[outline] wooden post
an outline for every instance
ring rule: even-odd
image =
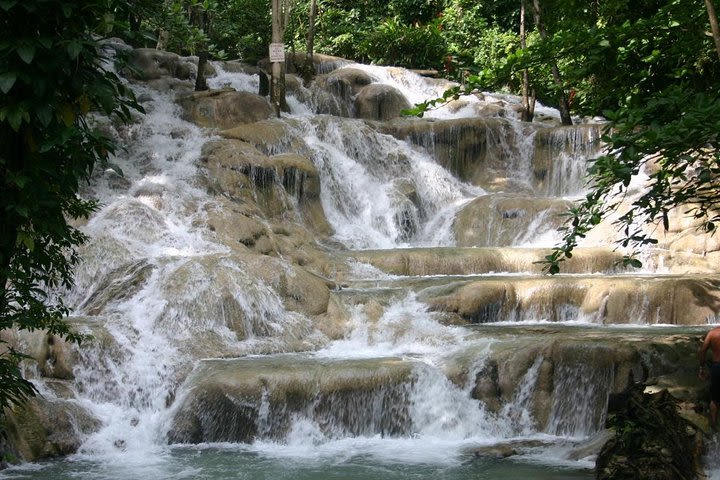
[[[209,58],[208,45],[204,40],[198,53],[198,68],[195,86],[195,91],[202,91],[209,90],[205,76],[205,71]],[[205,35],[209,37],[210,34],[209,29],[209,16],[207,10],[199,6],[195,13],[195,25],[203,31]]]

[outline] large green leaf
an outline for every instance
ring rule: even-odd
[[[35,55],[35,45],[31,43],[23,43],[18,46],[16,50],[21,59],[26,63],[29,64],[31,63]]]
[[[9,92],[15,83],[18,75],[14,72],[6,72],[1,74],[0,75],[0,91],[6,94]]]

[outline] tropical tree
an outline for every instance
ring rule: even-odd
[[[72,284],[72,266],[77,262],[76,246],[84,241],[84,235],[69,224],[68,219],[87,216],[95,207],[95,203],[77,197],[80,183],[88,178],[97,162],[105,162],[116,146],[93,126],[90,115],[95,111],[129,121],[131,109],[140,109],[130,91],[108,67],[110,59],[100,40],[118,28],[116,14],[129,11],[130,0],[39,0],[33,1],[1,0],[0,5],[0,26],[4,34],[0,46],[0,218],[0,334],[6,329],[39,330],[73,340],[80,340],[65,321],[68,310],[61,300],[50,296],[48,290]],[[22,377],[19,364],[24,355],[0,340],[0,414],[7,405],[19,402],[35,393],[33,385]]]
[[[543,0],[542,21],[553,34],[539,36],[501,61],[470,77],[466,85],[448,90],[440,99],[431,99],[409,112],[420,116],[428,108],[472,91],[511,85],[528,71],[540,99],[544,100],[571,86],[575,112],[591,115],[604,114],[608,121],[602,140],[606,147],[602,155],[591,163],[589,170],[589,194],[569,210],[562,242],[545,258],[547,272],[557,273],[563,260],[572,256],[572,251],[589,231],[624,204],[624,212],[613,221],[621,234],[619,244],[629,250],[623,262],[636,266],[640,265],[634,253],[640,246],[657,243],[657,233],[669,227],[670,211],[677,209],[696,218],[707,232],[714,232],[720,219],[720,83],[720,33],[712,0],[702,3],[689,0],[642,0],[631,5],[624,1],[584,2],[577,0]],[[630,199],[626,195],[631,182],[642,173],[649,175],[640,195]],[[555,65],[562,74],[561,81],[547,74]],[[536,29],[540,22],[536,14]]]
[[[624,202],[629,204],[614,222],[621,235],[618,244],[629,249],[624,263],[636,266],[642,265],[634,254],[642,246],[657,243],[657,233],[669,229],[670,211],[677,210],[698,220],[706,232],[713,233],[720,218],[718,207],[720,188],[720,86],[716,80],[720,74],[720,50],[714,49],[713,36],[707,34],[709,18],[716,23],[711,0],[706,0],[706,6],[690,0],[668,0],[645,6],[645,16],[621,19],[610,17],[605,25],[597,23],[584,33],[567,31],[553,49],[564,56],[579,52],[581,44],[593,46],[582,67],[576,64],[574,77],[582,90],[581,108],[602,109],[609,122],[602,139],[607,146],[603,154],[590,166],[590,191],[585,198],[570,210],[562,241],[546,259],[546,269],[551,273],[559,272],[561,260],[571,257],[573,250],[584,236]],[[631,199],[625,196],[631,183],[641,172],[649,175],[641,194]]]

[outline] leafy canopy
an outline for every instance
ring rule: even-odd
[[[72,267],[78,259],[74,248],[84,240],[82,233],[68,224],[67,219],[87,216],[96,206],[93,202],[80,199],[77,194],[80,182],[89,178],[96,162],[105,162],[116,146],[91,125],[89,114],[95,111],[129,121],[132,109],[140,109],[130,91],[108,67],[110,61],[100,41],[119,27],[114,13],[132,8],[133,2],[122,0],[37,0],[33,1],[1,0],[0,5],[0,26],[4,34],[0,46],[0,218],[0,333],[9,329],[30,330],[43,329],[49,334],[76,340],[81,338],[71,331],[64,319],[68,312],[61,299],[49,296],[48,290],[72,284]],[[22,354],[0,340],[0,409],[34,394],[34,386],[22,377],[19,367]]]
[[[589,169],[589,194],[569,210],[562,241],[545,259],[545,269],[551,273],[559,273],[562,260],[572,257],[572,251],[591,229],[622,207],[613,223],[622,235],[618,243],[631,252],[623,258],[626,265],[641,266],[634,254],[640,246],[656,244],[658,228],[669,229],[670,211],[675,209],[699,219],[705,231],[714,232],[720,219],[718,208],[720,188],[720,83],[720,64],[709,33],[708,16],[703,3],[689,0],[644,0],[630,5],[624,1],[580,2],[573,0],[543,0],[543,20],[551,34],[545,39],[531,35],[526,49],[516,48],[501,61],[484,67],[468,78],[466,84],[446,91],[442,97],[419,104],[407,113],[421,116],[427,109],[478,90],[506,88],[518,94],[522,71],[527,70],[540,100],[556,97],[559,89],[574,94],[574,112],[587,115],[603,115],[609,120],[601,140],[605,147],[602,155],[591,162]],[[649,175],[640,194],[631,198],[627,194],[632,181],[643,174]],[[549,81],[549,64],[557,62],[564,83],[559,86]]]

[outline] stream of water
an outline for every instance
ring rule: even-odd
[[[513,387],[513,397],[494,407],[474,397],[475,381],[492,368],[491,357],[522,337],[510,329],[511,339],[446,322],[397,277],[363,263],[354,264],[348,285],[335,294],[348,313],[347,332],[335,341],[316,328],[308,315],[286,309],[276,287],[253,273],[253,261],[233,255],[202,226],[216,202],[198,176],[202,145],[214,137],[182,119],[171,95],[135,85],[138,96],[147,96],[146,113],[137,123],[118,132],[128,147],[116,160],[124,175],[101,171],[83,194],[100,200],[102,207],[82,229],[89,237],[73,290],[65,293],[76,323],[102,341],[79,348],[71,401],[90,412],[100,425],[93,433],[83,433],[79,452],[62,459],[21,465],[0,472],[0,479],[365,479],[593,479],[594,456],[581,453],[602,430],[613,370],[602,366],[589,374],[571,363],[557,365],[551,397],[555,400],[544,423],[537,420],[535,394],[546,370],[542,354],[531,359]],[[321,177],[321,202],[335,242],[350,250],[454,246],[453,220],[465,205],[490,193],[437,162],[431,137],[410,142],[382,133],[360,120],[311,114],[316,106],[291,97],[292,112],[281,120],[301,142]],[[530,184],[537,178],[531,165],[536,131],[511,118],[502,120],[516,140],[489,137],[486,148],[494,155],[511,157],[509,180],[539,198],[571,198],[582,194],[584,169],[597,135],[587,130],[556,132],[548,142],[564,145],[560,159],[539,188]],[[169,443],[192,435],[176,426],[200,384],[213,376],[232,375],[234,388],[256,389],[249,378],[263,378],[248,408],[258,416],[250,443],[227,441],[226,417],[198,417],[212,440]],[[503,320],[509,325],[543,326],[550,322],[563,328],[593,328],[594,316],[561,304],[548,319],[546,311],[517,308]],[[413,103],[439,94],[438,87],[408,72],[352,65],[365,70],[375,81],[399,87]],[[539,214],[508,235],[510,246],[548,246],[558,238]],[[258,76],[228,73],[220,67],[209,85],[255,92]],[[488,220],[490,244],[503,238],[517,208]],[[434,112],[436,121],[471,116],[469,107],[452,112]],[[352,383],[368,384],[362,394],[339,394]],[[384,306],[374,313],[372,300],[353,303],[350,298],[377,298]],[[398,192],[410,190],[419,201],[398,201]],[[451,278],[409,277],[418,282],[450,282]],[[458,362],[467,364],[462,377],[449,374]],[[41,390],[51,400],[57,393],[38,380]],[[456,281],[470,281],[476,277],[460,275]]]

